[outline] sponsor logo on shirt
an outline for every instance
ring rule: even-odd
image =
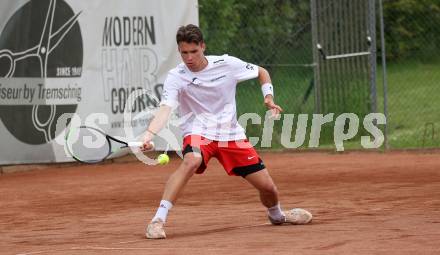
[[[220,60],[217,60],[212,63],[217,64],[224,62],[226,60],[222,59],[218,59]]]
[[[219,80],[226,77],[226,75],[221,75],[223,76],[220,76],[210,80],[212,82]]]
[[[246,66],[246,68],[250,70],[254,70],[254,66],[252,64],[248,63]]]
[[[196,77],[194,77],[190,83],[187,85],[191,85],[198,86],[202,84],[202,82]]]

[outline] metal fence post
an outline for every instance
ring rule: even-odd
[[[320,69],[319,60],[319,56],[317,48],[316,49],[318,42],[318,26],[317,21],[318,23],[317,12],[317,5],[316,0],[311,0],[311,8],[312,30],[312,48],[313,56],[314,74],[314,78],[315,100],[315,113],[321,113],[322,109],[321,108],[320,82],[319,67]]]
[[[369,0],[368,4],[369,10],[369,14],[368,16],[369,20],[368,29],[368,33],[370,44],[370,89],[371,111],[373,112],[377,112],[377,101],[376,78],[376,74],[377,70],[376,63],[376,53],[377,49],[376,44],[376,19],[375,0]]]
[[[388,114],[388,108],[387,87],[387,78],[386,57],[385,39],[384,30],[384,26],[383,7],[382,0],[379,0],[379,10],[380,22],[381,44],[382,65],[383,73],[383,94],[384,114],[386,118],[386,122],[384,128],[384,142],[385,150],[389,149],[388,132],[388,125],[389,121]]]

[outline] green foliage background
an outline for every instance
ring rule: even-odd
[[[309,2],[300,0],[293,0],[289,1],[283,0],[270,1],[264,0],[199,0],[200,16],[200,25],[204,33],[205,39],[208,43],[208,48],[207,50],[209,54],[222,54],[226,53],[240,57],[254,63],[272,63],[279,57],[278,50],[282,45],[296,43],[294,35],[306,24],[310,23],[309,12]]]
[[[279,57],[275,49],[285,44],[296,44],[295,39],[304,27],[310,23],[310,0],[199,0],[200,25],[205,34],[206,40],[209,44],[209,54],[222,54],[226,52],[232,55],[236,55],[255,63],[269,63],[274,61]],[[406,58],[416,53],[423,57],[433,57],[430,53],[440,48],[440,0],[383,0],[385,27],[385,33],[387,45],[387,57],[391,60]]]
[[[383,4],[384,9],[384,13],[387,56],[390,61],[417,56],[420,58],[427,58],[436,57],[431,52],[437,52],[440,48],[440,0],[385,0]]]

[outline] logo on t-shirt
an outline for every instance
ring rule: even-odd
[[[226,75],[221,75],[223,76],[220,76],[210,80],[212,82],[219,80],[226,77]]]
[[[191,85],[198,86],[202,84],[202,82],[196,77],[194,77],[191,82],[191,83],[188,84]]]
[[[226,60],[222,59],[218,59],[220,60],[217,60],[212,63],[217,64],[224,62]]]
[[[246,68],[250,70],[254,70],[254,66],[252,64],[248,63],[246,66]]]

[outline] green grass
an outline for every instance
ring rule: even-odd
[[[388,64],[388,108],[389,144],[391,148],[410,148],[431,147],[439,147],[440,117],[440,59],[434,61],[424,62],[417,60],[392,63]],[[378,97],[379,109],[383,109],[382,74],[380,71],[378,85]],[[432,124],[434,127],[435,136],[432,140]],[[423,144],[425,128],[427,132],[424,146]]]

